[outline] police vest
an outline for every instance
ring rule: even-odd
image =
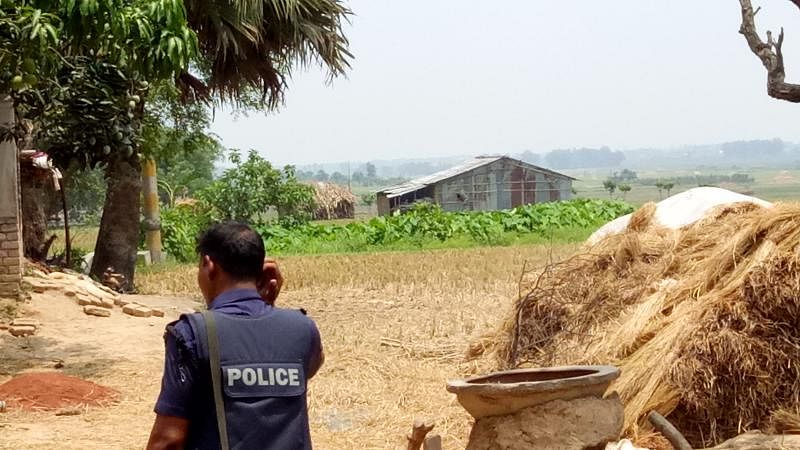
[[[230,449],[299,450],[311,450],[306,397],[307,379],[312,338],[309,319],[298,311],[273,308],[262,316],[250,317],[214,313],[220,348],[221,377]],[[218,450],[220,445],[210,374],[206,326],[201,314],[184,315],[196,336],[197,348],[198,374],[202,398],[196,402],[199,406],[191,418],[187,449]]]

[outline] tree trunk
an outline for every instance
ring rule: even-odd
[[[104,272],[109,268],[125,277],[119,288],[123,291],[133,291],[139,229],[141,182],[141,165],[136,154],[130,157],[116,156],[107,164],[106,172],[107,192],[91,269],[91,275],[101,280]]]
[[[24,255],[33,260],[43,262],[46,258],[52,240],[46,240],[48,209],[50,201],[49,194],[46,183],[39,177],[35,169],[23,166],[21,170],[21,177],[22,223]]]
[[[51,244],[57,237],[53,235],[47,238],[47,232],[48,218],[56,211],[54,201],[53,174],[48,170],[35,167],[27,162],[20,165],[20,186],[23,248],[24,256],[35,261],[44,262],[47,258]],[[26,132],[24,136],[18,138],[17,145],[19,149],[33,149],[33,126],[28,122],[23,120],[18,123]]]

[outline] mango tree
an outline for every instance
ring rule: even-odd
[[[0,0],[0,57],[8,70],[0,76],[0,92],[13,92],[18,112],[24,109],[28,118],[53,126],[40,126],[40,140],[61,164],[76,163],[86,167],[104,164],[108,186],[92,273],[98,277],[109,265],[126,276],[128,288],[132,287],[138,231],[140,182],[141,128],[150,89],[160,82],[174,82],[182,91],[184,101],[217,99],[250,109],[270,109],[279,106],[286,88],[285,79],[294,68],[316,62],[328,68],[332,77],[345,71],[350,55],[340,25],[349,12],[338,0],[319,0],[223,2],[195,0],[103,0]],[[15,130],[5,130],[6,137],[20,134]]]
[[[139,139],[145,99],[150,84],[162,80],[171,80],[188,66],[197,53],[196,35],[187,26],[184,8],[181,0],[66,0],[62,1],[25,0],[1,3],[0,30],[9,30],[0,35],[3,63],[7,69],[2,75],[0,86],[14,97],[17,113],[34,122],[40,132],[37,144],[48,150],[59,165],[77,164],[86,167],[104,164],[108,186],[92,273],[99,276],[106,267],[112,266],[127,276],[129,288],[132,281],[139,222]],[[10,130],[19,139],[19,130]]]

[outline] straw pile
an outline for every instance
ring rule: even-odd
[[[354,219],[356,198],[348,188],[330,183],[316,182],[312,184],[315,192],[315,199],[316,209],[313,216],[317,220],[342,219]]]
[[[718,443],[745,430],[770,428],[775,413],[779,421],[784,411],[796,411],[800,398],[800,204],[779,204],[770,209],[744,203],[718,207],[702,220],[678,230],[667,230],[652,220],[656,205],[649,204],[635,213],[625,231],[605,238],[569,259],[525,275],[513,315],[498,334],[472,347],[472,354],[494,352],[503,366],[610,363],[621,367],[622,375],[612,387],[619,393],[626,407],[626,428],[631,435],[638,433],[643,417],[653,409],[668,417],[697,448]]]

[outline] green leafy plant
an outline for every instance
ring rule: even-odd
[[[271,253],[307,253],[319,248],[346,248],[345,243],[357,242],[360,249],[390,248],[405,242],[411,247],[418,247],[426,244],[466,238],[481,245],[507,245],[515,235],[536,235],[546,237],[555,230],[575,228],[591,228],[633,211],[633,207],[627,203],[616,201],[579,199],[568,201],[526,205],[510,210],[486,212],[452,213],[445,212],[437,205],[419,202],[406,213],[340,225],[310,223],[289,228],[273,224],[264,224],[258,227]]]
[[[161,218],[162,238],[162,247],[165,252],[177,261],[184,262],[191,262],[196,260],[196,240],[199,234],[216,219],[213,210],[198,202],[178,204],[174,207],[162,210]]]
[[[233,152],[229,157],[234,166],[224,172],[221,177],[199,193],[200,198],[219,212],[220,218],[254,222],[266,222],[266,215],[270,212],[276,213],[282,224],[291,226],[304,223],[310,220],[314,205],[314,194],[313,187],[298,182],[293,166],[287,166],[281,170],[273,168],[270,162],[259,156],[257,152],[250,150],[247,159],[242,159],[238,152]]]
[[[376,199],[376,194],[373,192],[368,192],[370,193],[365,193],[361,195],[361,200],[362,204],[368,207],[370,207],[375,203]]]
[[[436,204],[418,203],[405,213],[392,216],[377,217],[366,221],[357,221],[342,225],[323,223],[301,223],[259,222],[254,225],[264,239],[269,254],[298,254],[336,251],[345,252],[371,251],[387,249],[421,248],[444,245],[448,242],[471,242],[475,245],[499,246],[509,245],[519,236],[539,236],[546,239],[559,230],[590,229],[633,211],[632,205],[619,201],[578,199],[569,201],[526,205],[511,210],[482,212],[445,212]],[[162,218],[162,233],[165,250],[180,261],[193,261],[195,257],[194,239],[201,230],[220,217],[214,216],[214,209],[200,202],[189,206],[180,205],[164,211]]]

